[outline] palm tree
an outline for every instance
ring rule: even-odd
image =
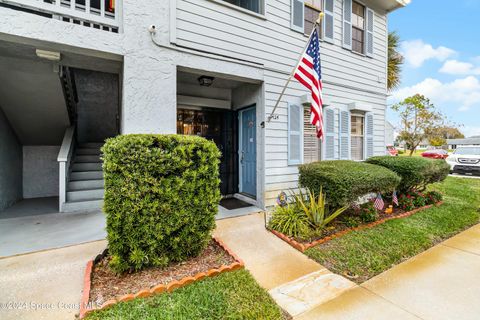
[[[403,56],[399,53],[398,48],[399,50],[400,39],[397,33],[395,31],[388,34],[388,63],[387,86],[388,90],[391,91],[397,88],[400,84],[400,80],[401,66],[403,63]]]

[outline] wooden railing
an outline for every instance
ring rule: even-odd
[[[89,27],[117,33],[121,31],[121,24],[122,4],[122,0],[0,0],[0,2],[10,6],[22,8],[38,12],[59,20]]]

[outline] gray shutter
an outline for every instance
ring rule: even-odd
[[[294,104],[289,104],[288,107],[288,164],[291,165],[301,164],[303,159],[303,134],[302,130],[303,126],[303,106]]]
[[[348,111],[341,110],[339,116],[339,158],[342,160],[348,160],[351,158],[350,153],[351,148],[350,145],[350,131],[351,133],[350,124],[350,112]]]
[[[352,0],[343,0],[343,47],[347,49],[352,49],[352,21],[351,23],[352,15]]]
[[[304,0],[291,0],[291,29],[304,33]]]
[[[374,38],[373,40],[374,30],[374,13],[372,9],[367,8],[366,13],[366,29],[365,38],[366,48],[365,53],[366,51],[366,56],[371,57],[373,57],[373,52],[374,52],[373,48],[373,44]]]
[[[374,116],[372,112],[367,112],[365,115],[365,135],[364,133],[365,139],[365,159],[367,159],[373,156],[374,154]]]
[[[335,160],[335,112],[332,108],[326,107],[324,110],[324,128],[325,132],[324,139],[324,149],[323,156],[324,160]]]
[[[331,43],[334,43],[334,12],[335,0],[325,0],[324,3],[324,12],[323,27],[324,33],[323,37],[324,41]]]

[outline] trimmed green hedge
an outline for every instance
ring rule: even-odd
[[[313,192],[318,192],[321,186],[326,194],[326,198],[330,209],[338,208],[353,202],[363,195],[373,192],[391,192],[396,188],[400,181],[400,177],[393,172],[380,166],[359,162],[340,160],[342,161],[321,161],[303,165],[299,167],[300,175],[299,182],[302,187],[307,187]]]
[[[192,136],[170,135],[145,135],[138,134],[119,136],[108,140],[102,149],[105,184],[104,209],[107,216],[107,236],[111,261],[110,266],[117,272],[140,269],[149,266],[164,266],[173,261],[180,261],[199,254],[206,246],[211,238],[211,233],[215,226],[215,217],[220,199],[219,182],[219,164],[220,152],[214,143],[203,138]]]
[[[427,170],[424,188],[427,184],[444,181],[448,176],[450,172],[450,166],[445,160],[433,159],[428,159],[431,163],[431,167]]]
[[[442,181],[447,177],[450,169],[448,164],[443,160],[435,160],[419,157],[401,157],[380,156],[369,158],[366,162],[368,163],[382,166],[391,170],[398,174],[402,178],[399,187],[399,191],[403,193],[416,189],[424,189],[427,184]]]

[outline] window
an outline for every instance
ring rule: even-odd
[[[240,7],[254,12],[259,14],[263,14],[263,1],[265,0],[222,0],[226,2]]]
[[[310,107],[304,107],[304,116],[303,120],[304,124],[304,147],[303,145],[304,151],[304,163],[308,163],[315,162],[320,160],[320,141],[317,137],[316,132],[316,127],[310,123]]]
[[[364,54],[365,29],[365,7],[362,5],[354,1],[352,4],[352,50],[359,53]]]
[[[362,115],[352,114],[351,117],[351,160],[364,160],[364,116]]]
[[[312,32],[314,24],[318,20],[320,12],[322,11],[322,0],[305,0],[304,3],[304,32],[307,36],[308,35]],[[318,29],[320,35],[322,34],[321,25],[321,23]]]

